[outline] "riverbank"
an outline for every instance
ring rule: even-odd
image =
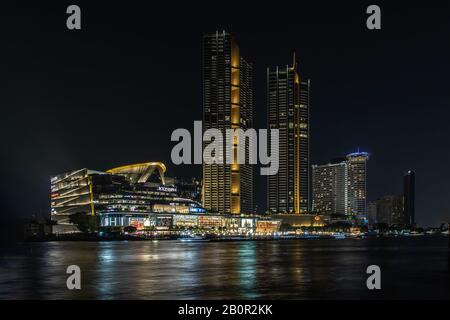
[[[51,234],[43,236],[36,236],[27,238],[25,242],[38,242],[61,241],[142,241],[167,240],[177,240],[185,242],[192,242],[207,241],[214,242],[237,241],[263,241],[286,240],[305,240],[342,239],[386,238],[427,237],[437,236],[438,237],[449,237],[445,234],[436,234],[432,235],[426,234],[349,234],[342,233],[326,234],[310,234],[288,235],[219,235],[185,236],[174,234],[158,235],[126,234],[122,233],[112,234],[104,234],[96,233],[92,234],[78,233],[70,234]]]

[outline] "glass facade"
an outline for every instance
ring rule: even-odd
[[[180,192],[175,184],[169,185],[163,183],[170,180],[164,177],[165,167],[161,164],[147,163],[120,167],[103,172],[83,169],[62,174],[51,178],[51,195],[52,219],[61,224],[72,224],[71,216],[75,214],[84,214],[99,217],[100,227],[122,227],[132,226],[139,230],[177,230],[185,228],[220,229],[225,228],[229,230],[242,231],[254,230],[258,217],[228,214],[210,214],[195,200],[181,196],[187,192]]]
[[[164,176],[165,166],[153,163],[148,163],[121,167],[104,172],[83,169],[74,171],[55,176],[51,180],[51,207],[52,219],[61,222],[70,223],[70,215],[82,213],[101,216],[104,224],[110,226],[141,224],[147,218],[149,213],[205,213],[206,211],[198,202],[188,198],[180,197],[176,187],[164,184]]]
[[[330,215],[331,214],[341,214],[343,215],[347,213],[347,201],[348,203],[347,194],[347,166],[346,162],[342,162],[338,163],[334,163],[323,165],[312,165],[313,207],[313,211],[318,213]]]
[[[225,32],[203,35],[203,63],[202,67],[203,81],[203,130],[219,129],[224,137],[227,129],[241,129],[245,130],[253,127],[252,65],[241,56],[239,46],[231,34]],[[253,213],[253,178],[252,167],[246,160],[246,164],[207,164],[203,163],[203,206],[211,212],[239,214],[240,213]],[[236,158],[238,143],[244,143],[246,159],[249,159],[249,141],[239,141],[235,140],[232,145],[231,156]],[[203,149],[208,145],[205,141]]]
[[[310,208],[310,159],[309,155],[310,143],[309,131],[310,89],[310,81],[301,81],[297,68],[297,63],[294,56],[293,66],[267,68],[267,91],[268,125],[269,130],[274,129],[279,129],[279,169],[277,174],[268,176],[267,205],[270,213],[283,213],[303,214],[309,212]]]
[[[347,155],[344,159],[336,159],[334,163],[323,165],[312,165],[313,177],[312,176],[313,187],[313,208],[316,213],[325,214],[344,214],[352,218],[357,217],[363,218],[367,216],[367,163],[369,159],[369,154],[365,152],[358,152]]]

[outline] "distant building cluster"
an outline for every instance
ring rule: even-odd
[[[408,171],[403,178],[403,185],[404,189],[403,195],[389,195],[383,196],[368,204],[368,220],[371,225],[382,224],[389,226],[407,227],[415,225],[415,171]]]

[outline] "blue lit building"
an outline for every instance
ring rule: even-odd
[[[358,152],[349,154],[344,158],[340,158],[334,159],[332,163],[312,166],[313,202],[313,208],[316,214],[320,214],[341,216],[345,220],[351,220],[360,224],[368,224],[367,213],[367,163],[370,155],[366,152]]]

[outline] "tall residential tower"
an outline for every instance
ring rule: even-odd
[[[313,206],[313,211],[328,215],[335,214],[340,214],[345,215],[347,212],[348,195],[347,188],[347,163],[345,162],[339,162],[322,165],[313,165],[312,170]]]
[[[245,130],[252,127],[253,98],[252,93],[252,66],[241,56],[239,47],[232,35],[224,31],[220,33],[208,34],[203,36],[203,63],[202,67],[203,79],[203,131],[210,129],[219,129],[225,138],[225,129],[241,129]],[[253,213],[253,189],[252,166],[248,164],[207,164],[203,163],[203,206],[209,211],[223,213]],[[249,150],[247,142],[234,139],[231,154],[236,155],[238,143],[246,143],[245,153],[247,159]]]
[[[365,152],[359,152],[348,154],[347,156],[347,171],[348,176],[347,180],[348,196],[348,214],[355,216],[367,216],[367,162],[369,159],[369,154]]]
[[[344,158],[340,158],[336,159],[331,163],[323,165],[312,165],[313,199],[313,209],[316,213],[329,214],[340,214],[345,215],[350,218],[366,218],[368,213],[367,208],[367,162],[369,159],[369,154],[365,152],[357,152],[349,154]]]
[[[268,129],[279,129],[279,170],[277,174],[268,177],[268,188],[267,192],[268,210],[273,213],[307,213],[310,209],[310,181],[309,140],[310,80],[302,81],[297,69],[297,63],[294,55],[293,64],[267,70],[267,87]]]

